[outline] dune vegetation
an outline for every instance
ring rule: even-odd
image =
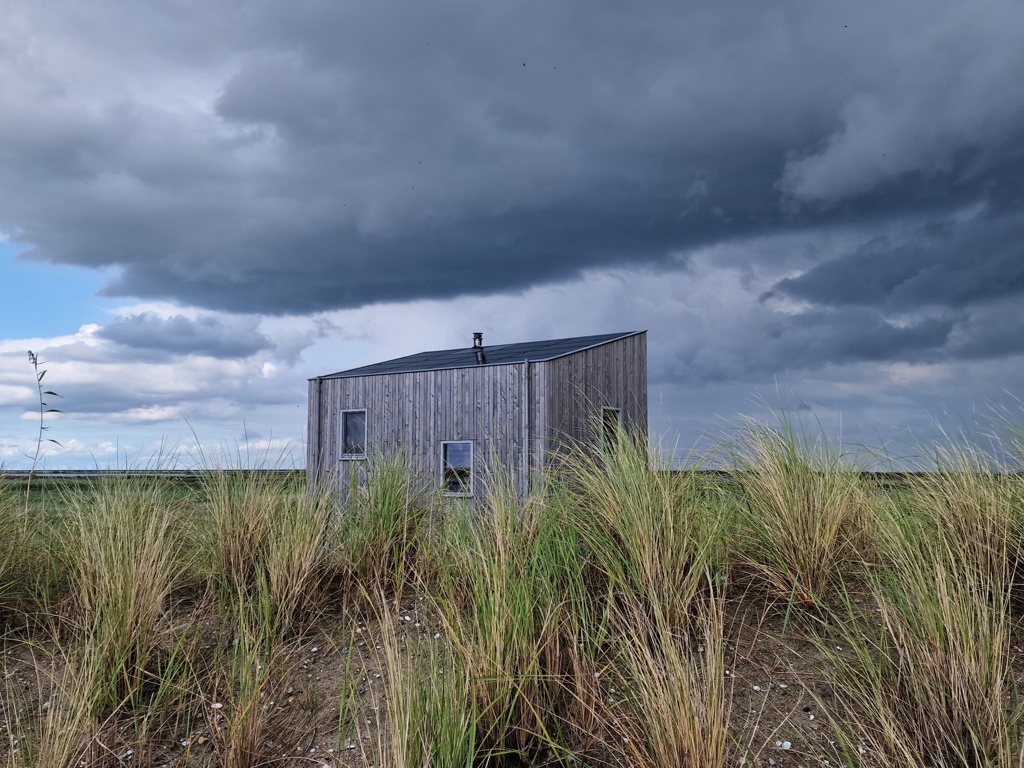
[[[477,508],[423,490],[396,456],[369,461],[366,485],[353,495],[264,472],[208,471],[196,483],[129,473],[73,482],[36,480],[26,501],[25,483],[8,479],[0,489],[0,620],[3,685],[0,691],[0,766],[372,766],[379,768],[572,765],[671,768],[734,766],[1024,766],[1021,549],[1024,538],[1024,479],[1010,459],[952,447],[935,452],[934,471],[880,483],[814,434],[751,422],[719,454],[729,474],[666,470],[646,449],[624,438],[600,456],[574,451],[527,501],[516,500],[509,477],[494,467]]]

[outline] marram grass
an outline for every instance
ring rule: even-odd
[[[778,599],[800,607],[818,607],[831,595],[839,577],[855,577],[865,556],[863,552],[866,496],[859,472],[823,434],[801,430],[784,416],[777,428],[749,420],[741,427],[730,448],[736,479],[741,489],[736,549],[738,563],[750,570],[767,590]]]
[[[94,671],[92,697],[97,715],[126,704],[134,707],[144,695],[151,662],[167,617],[170,597],[181,562],[182,543],[176,538],[175,509],[169,509],[158,481],[112,477],[72,493],[67,500],[70,515],[64,550],[70,561],[68,566],[73,597],[78,610],[78,630]]]
[[[192,492],[170,494],[156,482],[127,476],[47,495],[52,514],[45,525],[0,530],[9,542],[28,534],[37,544],[10,554],[7,583],[22,591],[23,574],[52,573],[47,601],[4,601],[3,690],[0,694],[0,766],[219,765],[532,766],[721,766],[747,764],[888,766],[1022,766],[1019,550],[1022,513],[1020,480],[980,454],[946,452],[938,470],[889,491],[866,486],[853,466],[816,437],[752,426],[731,455],[738,463],[735,479],[723,482],[694,472],[669,471],[644,447],[623,439],[601,454],[571,454],[528,500],[515,497],[509,473],[494,467],[474,508],[423,492],[399,458],[377,457],[358,493],[300,488],[267,474],[210,473]],[[810,609],[789,623],[765,597]]]
[[[608,590],[627,595],[637,604],[655,609],[670,626],[684,623],[694,600],[707,591],[707,570],[718,566],[722,557],[724,528],[723,507],[718,494],[705,488],[693,470],[672,471],[643,445],[625,435],[606,451],[597,455],[581,450],[572,451],[564,466],[563,481],[569,496],[568,513],[572,525],[592,563],[606,576]]]
[[[549,510],[541,497],[517,502],[510,484],[499,473],[491,472],[485,504],[475,510],[455,507],[446,529],[448,540],[442,557],[446,564],[437,593],[438,605],[452,648],[470,681],[468,699],[479,755],[492,761],[507,753],[537,754],[547,745],[553,718],[557,681],[549,668],[551,644],[556,644],[558,601],[550,584],[556,573],[550,538],[556,530],[544,522]]]
[[[833,727],[851,762],[867,752],[876,766],[933,765],[969,767],[1024,766],[1024,704],[1013,663],[1013,598],[1019,553],[1019,514],[1010,490],[1017,478],[992,472],[977,452],[944,451],[937,472],[913,479],[906,492],[877,500],[877,550],[882,564],[870,574],[869,585],[879,624],[847,595],[843,614],[833,614],[830,639],[818,638],[818,644],[830,662],[832,682],[843,707],[833,717]],[[834,651],[837,638],[849,656]]]
[[[417,577],[417,562],[425,542],[427,523],[437,503],[437,496],[424,491],[421,483],[412,477],[402,456],[375,456],[367,467],[365,485],[354,492],[347,488],[342,495],[342,512],[339,518],[339,556],[344,579],[348,587],[372,595],[382,592],[394,598],[400,597],[403,588]]]

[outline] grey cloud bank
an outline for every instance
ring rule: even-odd
[[[9,79],[20,85],[6,94],[4,188],[0,221],[40,259],[86,265],[116,264],[124,268],[108,294],[165,298],[236,311],[304,313],[377,301],[513,289],[606,264],[661,263],[673,253],[727,238],[928,213],[944,220],[956,209],[980,201],[1019,208],[1024,110],[1016,75],[1024,69],[1024,14],[1017,3],[865,3],[845,12],[808,3],[690,5],[654,2],[641,13],[611,4],[564,5],[449,2],[426,5],[312,4],[300,10],[255,2],[242,14],[216,2],[190,9],[189,19],[158,28],[177,7],[110,2],[88,8],[17,5],[32,37],[7,36]]]
[[[258,319],[233,319],[227,322],[221,318],[208,316],[192,319],[179,315],[164,319],[150,311],[117,318],[101,329],[100,336],[120,344],[139,350],[148,350],[173,354],[198,354],[226,358],[245,358],[271,346],[270,338],[258,331]]]
[[[235,360],[276,352],[294,366],[318,334],[269,337],[252,317],[323,314],[378,304],[516,294],[539,319],[531,334],[557,335],[617,329],[575,327],[527,302],[532,288],[583,281],[600,270],[660,276],[625,285],[673,285],[664,309],[638,308],[625,323],[648,312],[659,346],[652,354],[652,377],[666,386],[763,385],[784,371],[834,371],[859,364],[994,364],[1024,354],[1024,88],[1024,7],[1016,0],[874,0],[841,6],[805,1],[644,4],[450,1],[425,4],[386,2],[235,3],[14,2],[0,40],[0,227],[32,260],[118,270],[103,292],[108,296],[166,300],[211,312],[198,319],[137,314],[107,323],[100,336],[142,356],[197,353]],[[1003,390],[1021,383],[1007,366],[997,368]]]

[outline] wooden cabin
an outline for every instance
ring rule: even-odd
[[[311,481],[328,472],[335,472],[341,489],[365,475],[367,457],[402,452],[427,485],[441,488],[450,496],[480,497],[490,461],[512,471],[517,494],[523,497],[530,491],[532,479],[570,442],[593,444],[622,430],[647,438],[647,392],[646,331],[640,331],[486,346],[480,333],[474,334],[472,347],[421,353],[309,379],[307,471]]]

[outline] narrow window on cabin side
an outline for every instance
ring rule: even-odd
[[[622,425],[622,418],[621,409],[610,407],[602,407],[602,444],[605,449],[610,449],[617,445],[621,433]]]
[[[341,411],[341,453],[343,458],[364,458],[366,453],[366,409]]]
[[[446,495],[472,496],[473,492],[472,470],[473,466],[473,443],[469,441],[447,441],[441,443],[442,487]]]

